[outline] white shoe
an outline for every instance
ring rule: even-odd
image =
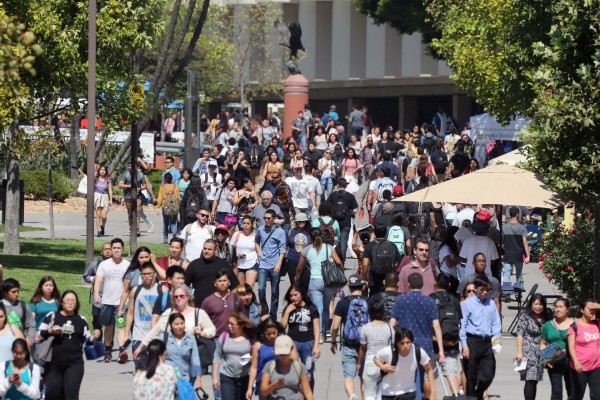
[[[353,396],[350,396],[349,400],[359,400],[359,398],[355,392],[354,394],[351,395]]]
[[[150,233],[152,233],[154,230],[154,224],[151,222],[148,223],[148,228],[147,232]]]

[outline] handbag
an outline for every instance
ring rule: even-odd
[[[325,244],[326,248],[326,259],[321,264],[321,271],[325,287],[330,288],[341,288],[345,286],[348,282],[344,272],[339,268],[336,264],[329,260],[328,249],[328,245]]]
[[[208,371],[208,366],[213,364],[214,359],[214,355],[216,348],[216,343],[213,339],[209,339],[202,337],[196,335],[195,337],[202,368],[202,373],[207,375]],[[194,326],[199,326],[199,312],[197,308],[195,311],[195,321]]]
[[[47,362],[51,362],[52,358],[53,348],[53,341],[55,337],[53,335],[43,341],[38,343],[35,350],[33,354],[33,359],[42,361]],[[54,325],[55,315],[56,314],[52,313],[52,317],[48,326],[51,327]]]

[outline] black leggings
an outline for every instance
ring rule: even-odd
[[[563,400],[563,379],[564,381],[564,386],[566,390],[568,399],[572,398],[571,397],[571,380],[570,375],[572,371],[565,360],[560,363],[552,367],[547,369],[551,385],[551,395],[550,400]]]
[[[524,392],[524,399],[527,400],[535,400],[537,392],[537,387],[538,381],[536,380],[527,380],[525,381]]]
[[[62,366],[51,364],[50,369],[46,378],[46,400],[78,400],[80,388],[84,374],[84,362],[66,366]]]
[[[596,369],[591,371],[585,371],[581,373],[577,373],[576,371],[572,370],[570,375],[571,379],[572,395],[570,400],[583,400],[587,385],[590,389],[590,400],[600,400],[600,369]]]

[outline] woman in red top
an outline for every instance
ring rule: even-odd
[[[600,331],[599,322],[596,316],[596,311],[600,308],[600,304],[592,300],[584,300],[580,306],[580,311],[581,317],[572,324],[568,331],[568,344],[569,352],[571,356],[570,367],[573,370],[571,374],[572,400],[582,400],[587,386],[590,388],[590,400],[600,400]]]

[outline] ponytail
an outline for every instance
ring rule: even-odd
[[[313,228],[311,232],[310,233],[311,240],[313,244],[313,247],[318,251],[320,251],[320,249],[323,243],[322,237],[319,228]]]

